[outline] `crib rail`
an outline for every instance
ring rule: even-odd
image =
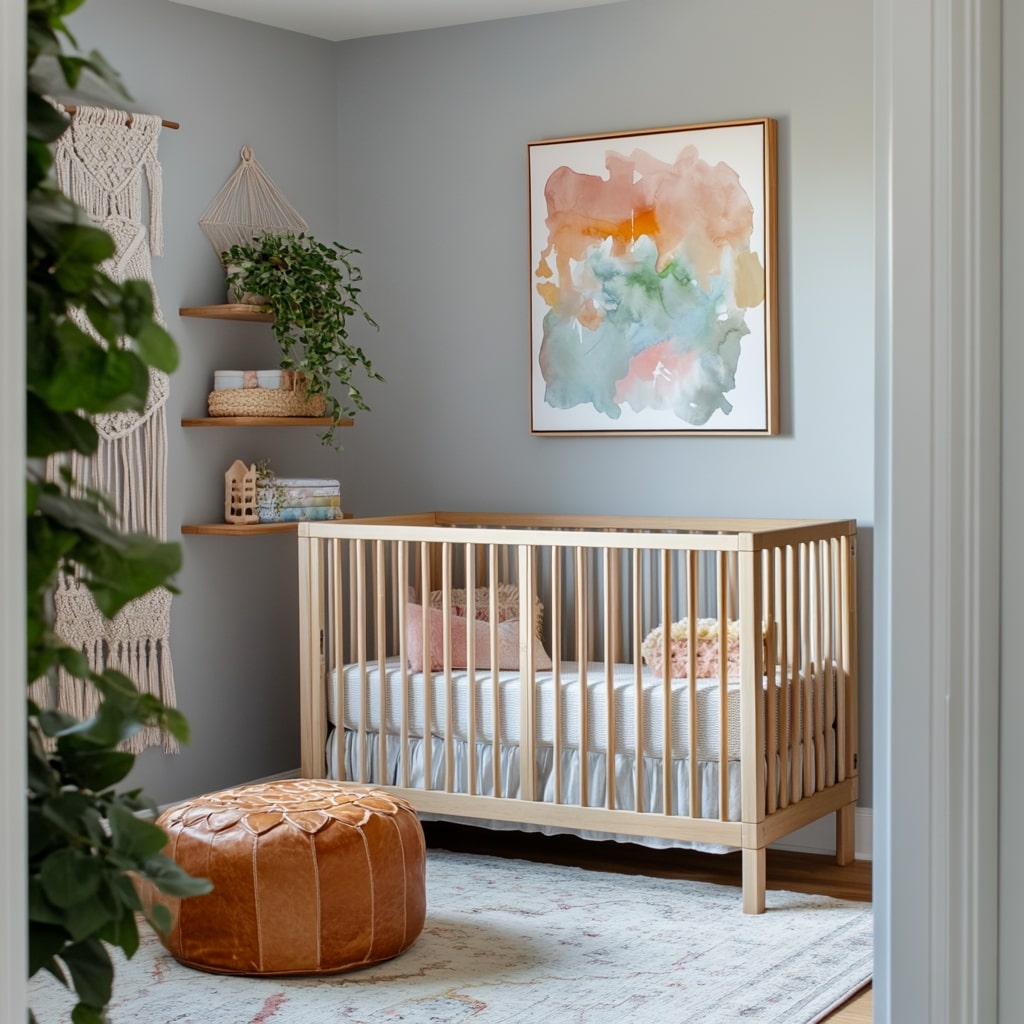
[[[841,809],[840,858],[852,852],[852,812],[857,777],[856,526],[851,520],[699,520],[623,517],[432,514],[299,525],[303,775],[334,773],[357,782],[393,785],[424,812],[742,846],[753,873],[764,875],[763,847],[822,814]],[[337,764],[327,765],[328,688],[333,686],[335,726],[353,706],[358,712],[335,745]]]

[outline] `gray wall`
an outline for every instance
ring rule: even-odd
[[[764,4],[750,0],[695,7],[674,0],[636,0],[622,5],[343,43],[339,59],[340,198],[342,233],[366,248],[366,301],[383,326],[379,362],[388,382],[370,415],[354,431],[349,493],[360,514],[450,507],[542,511],[715,515],[854,517],[860,522],[862,722],[871,722],[870,684],[873,452],[872,19],[868,5],[826,8],[810,0]],[[526,149],[530,140],[748,117],[769,116],[779,119],[781,437],[775,438],[554,438],[529,435],[529,292]],[[862,730],[862,804],[871,804],[870,729]],[[728,41],[726,58],[707,40]]]
[[[345,476],[342,457],[318,444],[314,429],[181,428],[181,417],[204,416],[214,369],[274,367],[280,358],[268,326],[178,318],[178,307],[226,301],[220,264],[197,221],[238,164],[240,148],[246,144],[317,234],[330,239],[337,235],[337,165],[338,123],[335,98],[336,51],[329,43],[157,0],[91,0],[69,21],[83,51],[96,47],[121,74],[134,99],[128,106],[181,123],[181,130],[162,132],[159,151],[164,179],[165,256],[154,258],[154,277],[167,323],[180,348],[181,365],[172,378],[167,414],[169,443],[168,498],[169,539],[182,541],[185,565],[172,608],[171,645],[179,705],[190,722],[193,741],[179,756],[146,751],[131,778],[161,803],[294,768],[298,764],[297,655],[297,586],[293,538],[288,535],[235,538],[180,536],[180,524],[223,520],[223,473],[237,457],[249,462],[266,457],[281,475]]]
[[[862,804],[870,804],[871,529],[873,504],[872,181],[872,43],[870,7],[824,8],[810,0],[765,5],[748,0],[694,10],[673,0],[644,0],[568,13],[356,41],[335,46],[170,4],[90,0],[72,22],[83,45],[99,47],[132,87],[139,109],[158,111],[184,125],[162,139],[168,248],[156,271],[158,288],[182,352],[182,368],[172,381],[170,524],[219,518],[222,472],[233,458],[269,455],[279,472],[341,476],[347,506],[360,514],[450,508],[714,515],[855,517],[861,525]],[[779,120],[781,437],[775,438],[544,438],[529,435],[526,146],[533,139],[750,117],[769,116]],[[174,423],[201,410],[213,368],[251,362],[256,328],[175,319],[177,305],[221,300],[218,266],[195,221],[235,165],[240,145],[248,144],[318,233],[333,233],[364,250],[365,302],[383,329],[364,339],[388,382],[365,388],[373,410],[346,433],[340,460],[299,432],[182,431]],[[193,744],[179,757],[144,756],[136,774],[157,799],[170,799],[294,766],[295,587],[292,549],[286,538],[189,538],[171,635],[182,708],[193,726]],[[707,40],[728,41],[721,55]]]

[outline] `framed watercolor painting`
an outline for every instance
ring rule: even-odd
[[[575,435],[624,434],[762,435],[778,434],[776,231],[776,121],[760,119],[541,141],[528,144],[531,287],[531,433]]]

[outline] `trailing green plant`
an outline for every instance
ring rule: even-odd
[[[269,458],[265,457],[255,463],[257,489],[259,504],[268,503],[275,515],[279,514],[285,503],[284,489],[277,479],[276,474],[270,465]]]
[[[332,421],[340,416],[354,416],[358,410],[370,410],[352,374],[361,369],[370,380],[384,381],[362,348],[349,340],[349,318],[358,316],[378,330],[378,324],[363,307],[360,300],[362,272],[352,258],[362,252],[338,243],[326,244],[305,233],[261,234],[245,245],[234,245],[221,255],[228,272],[227,285],[236,294],[257,294],[273,316],[273,331],[282,352],[281,367],[306,374],[307,395],[324,395]],[[333,424],[321,439],[332,444],[334,432]],[[331,391],[335,384],[341,385],[342,401]]]
[[[28,910],[29,974],[46,969],[75,992],[74,1024],[105,1022],[115,973],[107,947],[118,946],[130,957],[138,947],[137,913],[159,929],[170,925],[166,908],[144,909],[131,879],[142,875],[167,894],[186,896],[209,891],[209,882],[190,877],[161,852],[167,837],[154,822],[156,804],[139,789],[116,790],[136,759],[122,749],[123,741],[145,726],[154,725],[187,743],[188,727],[184,717],[116,671],[92,672],[83,653],[66,645],[53,630],[52,592],[59,572],[72,572],[88,586],[99,610],[109,618],[132,600],[171,582],[181,563],[180,546],[122,530],[103,494],[84,490],[68,470],[52,481],[40,471],[46,457],[72,452],[90,456],[98,445],[92,414],[145,408],[151,366],[170,373],[178,362],[175,343],[154,318],[152,288],[147,281],[114,282],[99,266],[114,254],[115,242],[52,184],[53,145],[67,121],[48,101],[44,65],[54,66],[71,91],[87,71],[127,96],[117,77],[98,54],[80,55],[64,20],[83,0],[29,0],[27,7],[26,353],[27,683],[52,680],[58,666],[95,687],[101,699],[97,713],[85,721],[27,699],[28,761]],[[80,328],[68,313],[74,308],[83,312],[95,333]]]

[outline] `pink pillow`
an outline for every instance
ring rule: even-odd
[[[407,610],[406,648],[410,669],[417,672],[423,670],[424,655],[423,650],[422,607],[418,604],[408,603]],[[520,666],[519,655],[519,623],[515,620],[507,620],[497,625],[499,647],[498,656],[498,670],[518,670]],[[443,611],[431,608],[429,612],[429,647],[430,667],[433,672],[444,668],[443,628]],[[451,615],[451,649],[453,669],[465,669],[467,665],[467,618]],[[490,669],[490,624],[485,621],[475,621],[475,668]],[[551,669],[550,658],[539,640],[534,636],[534,663],[537,670]]]
[[[495,588],[498,622],[519,619],[520,602],[518,585],[508,583],[498,583]],[[475,619],[487,621],[489,619],[490,605],[490,589],[484,585],[475,589]],[[451,610],[454,614],[466,617],[469,610],[469,598],[465,589],[456,587],[450,591]],[[534,633],[538,637],[542,635],[543,619],[543,604],[535,594],[532,603]],[[443,608],[443,590],[432,590],[429,595],[429,603],[432,608]],[[410,599],[417,600],[414,590]]]

